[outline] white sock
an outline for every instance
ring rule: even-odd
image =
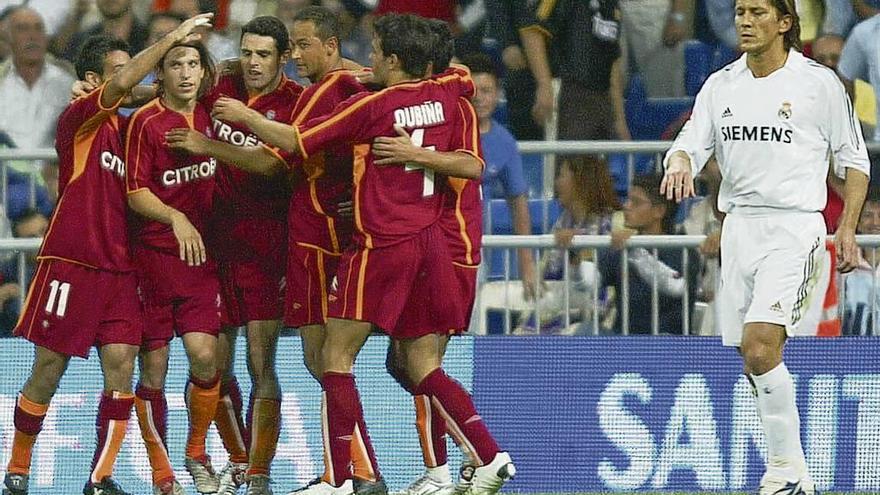
[[[429,477],[437,482],[445,484],[452,483],[452,481],[448,465],[448,463],[440,466],[435,467],[431,468],[426,468],[426,471]]]
[[[785,364],[781,362],[777,367],[762,375],[751,375],[757,391],[757,409],[763,425],[768,451],[767,473],[791,481],[808,478],[805,458],[800,439],[800,421],[795,400],[794,383]]]

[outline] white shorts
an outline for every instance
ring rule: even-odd
[[[741,344],[743,328],[746,323],[769,323],[784,326],[788,336],[796,335],[810,307],[822,303],[823,296],[817,288],[826,257],[825,239],[826,230],[822,214],[801,212],[761,214],[744,214],[739,212],[727,214],[723,225],[721,240],[721,280],[717,302],[719,306],[718,321],[724,346],[737,346]]]

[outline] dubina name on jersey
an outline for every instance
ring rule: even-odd
[[[770,126],[754,126],[733,125],[721,127],[723,141],[744,141],[767,142],[778,142],[788,144],[792,143],[792,129]]]
[[[162,181],[165,186],[171,186],[191,182],[200,179],[204,179],[212,177],[215,173],[217,164],[215,158],[211,157],[210,159],[202,162],[171,170],[166,170],[162,175]]]
[[[407,128],[412,128],[429,126],[445,122],[444,110],[441,102],[429,101],[418,105],[401,108],[394,111],[394,115],[395,123]]]

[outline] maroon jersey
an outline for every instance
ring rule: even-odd
[[[287,220],[288,204],[290,193],[286,177],[280,175],[269,177],[249,173],[229,165],[221,164],[216,173],[215,203],[212,217],[213,243],[222,258],[266,256],[271,247],[265,245],[264,238],[253,236],[246,224],[267,220],[284,224]],[[209,109],[221,97],[225,96],[237,99],[269,119],[286,123],[291,122],[294,107],[303,88],[284,76],[277,88],[270,93],[251,98],[241,76],[223,75],[217,85],[201,100]],[[245,126],[213,119],[214,138],[237,146],[259,146],[263,142]]]
[[[94,268],[119,272],[127,272],[133,269],[129,255],[126,228],[125,166],[123,160],[124,151],[120,137],[120,123],[116,111],[119,103],[109,108],[101,107],[101,95],[106,85],[72,102],[59,118],[56,136],[56,149],[59,159],[59,199],[38,256],[42,259],[53,258],[74,262]]]
[[[450,255],[455,263],[470,265],[479,264],[481,259],[482,217],[482,200],[479,180],[472,180],[450,177],[448,181],[448,188],[446,192],[444,209],[440,219],[441,225],[449,240]],[[476,113],[470,102],[465,98],[460,98],[458,109],[460,117],[463,122],[455,150],[472,154],[482,161],[479,130]]]
[[[438,220],[443,206],[443,190],[436,190],[434,172],[408,164],[376,166],[371,152],[372,140],[380,136],[396,136],[395,124],[402,126],[409,132],[415,144],[441,151],[455,150],[462,126],[458,112],[459,96],[469,96],[474,92],[471,81],[455,73],[441,78],[398,84],[375,93],[360,93],[343,102],[329,115],[297,126],[301,152],[305,160],[317,152],[344,143],[353,144],[353,158],[355,243],[366,248],[388,246],[412,237]]]
[[[185,152],[172,150],[165,143],[164,134],[171,129],[188,127],[211,137],[211,122],[208,110],[199,102],[192,114],[183,114],[167,108],[158,97],[140,109],[132,116],[126,135],[126,148],[125,153],[127,166],[126,179],[129,195],[141,189],[149,189],[165,204],[183,213],[201,234],[204,230],[211,210],[215,181],[216,159],[206,156],[194,156]],[[132,223],[132,230],[135,241],[145,246],[175,254],[179,253],[178,243],[170,226],[135,214]]]
[[[340,218],[337,214],[337,204],[349,198],[352,185],[352,147],[348,144],[342,144],[315,154],[301,165],[307,180],[298,183],[294,188],[290,204],[290,228],[291,241],[307,244],[335,253],[341,252],[350,241],[353,227],[351,218]],[[328,73],[321,80],[310,86],[303,92],[294,112],[293,124],[298,125],[318,117],[330,114],[338,104],[356,94],[366,90],[349,71],[336,70]]]

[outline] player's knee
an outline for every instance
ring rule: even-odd
[[[781,354],[772,346],[757,341],[742,345],[741,352],[746,373],[758,375],[763,374],[772,369],[781,361]]]
[[[386,358],[385,364],[388,374],[398,382],[404,389],[409,390],[409,381],[400,358],[390,347],[389,349]]]
[[[309,372],[316,380],[320,381],[322,373],[322,362],[320,349],[316,349],[303,353],[303,359],[305,366]]]
[[[101,355],[102,365],[104,376],[104,384],[105,390],[112,390],[124,392],[129,392],[131,388],[131,384],[137,352],[137,348],[133,346],[122,346],[110,345],[102,348]]]

